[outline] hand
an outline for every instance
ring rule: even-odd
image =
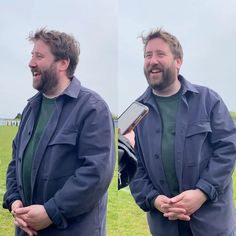
[[[31,228],[26,226],[27,227],[20,225],[16,219],[16,217],[14,221],[15,226],[20,227],[18,228],[22,228],[20,229],[24,231],[29,235],[27,236],[32,236],[37,235],[37,231],[36,231]]]
[[[170,205],[171,205],[177,208],[182,208],[186,210],[186,214],[189,216],[190,216],[199,209],[202,205],[207,199],[206,195],[200,190],[198,189],[194,190],[189,190],[185,191],[174,197],[170,199]],[[167,213],[163,215],[167,217],[171,217],[172,216],[171,213]]]
[[[37,235],[37,232],[29,227],[28,226],[26,222],[25,223],[24,219],[18,216],[17,217],[15,211],[20,208],[23,208],[23,204],[22,201],[18,200],[17,200],[13,202],[11,206],[11,212],[14,218],[14,224],[18,227],[22,229],[24,231],[30,236]]]
[[[131,130],[131,131],[125,134],[124,137],[128,139],[132,147],[134,148],[135,144],[135,134],[133,130]]]
[[[50,225],[52,224],[52,222],[48,216],[46,211],[43,205],[32,205],[30,206],[16,209],[15,211],[15,215],[18,217],[23,219],[27,224],[27,226],[35,230],[36,231],[46,228]]]
[[[190,220],[190,218],[187,214],[186,216],[186,210],[182,207],[176,206],[172,204],[171,199],[163,195],[160,195],[155,199],[154,204],[155,208],[161,212],[162,212],[165,217],[168,217],[169,220],[176,220],[178,219],[188,221]]]

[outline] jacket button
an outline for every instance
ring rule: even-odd
[[[158,156],[160,155],[156,154],[153,156],[157,159],[160,157]]]
[[[161,185],[164,185],[165,183],[165,181],[163,180],[161,180],[159,181]]]

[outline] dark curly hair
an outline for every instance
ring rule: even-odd
[[[73,77],[77,64],[78,64],[80,51],[79,42],[76,41],[73,36],[67,34],[63,32],[48,30],[45,28],[41,28],[34,33],[30,33],[29,38],[28,36],[29,41],[30,41],[34,42],[38,40],[42,40],[46,45],[48,45],[51,51],[55,58],[55,61],[66,59],[70,60],[69,61],[69,65],[67,71],[67,75],[69,78]]]
[[[158,28],[154,29],[149,32],[145,35],[143,34],[139,37],[142,39],[144,46],[144,52],[149,41],[156,38],[160,38],[166,42],[169,46],[171,51],[175,58],[180,58],[182,61],[183,57],[183,50],[181,45],[177,38],[173,35],[163,30],[161,29],[163,28]]]

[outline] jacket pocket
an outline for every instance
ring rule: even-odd
[[[76,145],[77,137],[77,131],[73,130],[64,130],[62,131],[57,134],[52,139],[49,143],[48,145],[50,146],[55,145],[63,144]]]
[[[198,121],[200,122],[196,122],[189,125],[187,130],[186,137],[189,137],[195,135],[199,135],[197,134],[212,132],[211,125],[210,126],[210,121]]]
[[[210,121],[198,121],[200,122],[196,122],[189,125],[186,133],[185,144],[184,152],[184,156],[185,162],[184,160],[185,165],[189,166],[199,166],[201,162],[206,161],[211,153],[211,148],[209,135],[210,135],[212,131],[210,123]]]
[[[77,136],[77,132],[73,131],[63,131],[53,136],[50,141],[44,154],[44,157],[41,163],[40,168],[41,178],[51,180],[62,177],[67,176],[74,173],[75,169],[79,167],[80,163],[78,157]]]

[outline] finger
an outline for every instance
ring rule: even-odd
[[[15,226],[20,227],[20,224],[14,219],[13,223],[14,223]]]
[[[187,216],[186,214],[178,211],[172,211],[164,213],[164,217],[177,217],[182,215],[186,215]]]
[[[27,227],[22,227],[20,228],[28,234],[28,236],[31,236],[35,235],[33,231]]]
[[[191,217],[185,214],[181,214],[177,216],[178,219],[184,221],[190,221],[191,218],[189,218]]]
[[[170,201],[171,199],[167,197],[162,195],[161,201],[162,199],[163,204],[169,204],[172,202]]]
[[[19,214],[20,215],[28,213],[30,210],[28,207],[21,207],[23,208],[18,208],[14,210],[14,214]]]
[[[173,204],[178,202],[182,200],[184,196],[180,194],[170,199],[170,203]]]
[[[31,228],[29,228],[33,234],[34,235],[38,235],[37,231]]]
[[[14,224],[18,227],[22,229],[24,231],[30,236],[37,235],[37,231],[34,230],[28,227],[24,227],[20,225],[17,221],[14,221]]]
[[[166,213],[164,213],[163,216],[167,218],[178,218],[178,215],[181,215],[176,213],[170,212]]]
[[[17,217],[15,217],[14,220],[14,222],[17,222],[17,225],[24,227],[27,227],[28,226],[26,222],[22,219]]]
[[[181,199],[181,201],[174,203],[173,202],[169,204],[169,207],[172,208],[181,208],[185,209],[186,208],[186,204],[184,204],[184,203]]]
[[[189,221],[190,219],[190,217],[188,215],[184,214],[179,214],[171,213],[167,213],[163,215],[165,216],[163,217],[166,217],[170,220],[176,220],[177,219],[185,221]]]
[[[186,210],[184,208],[178,207],[174,207],[167,204],[163,204],[161,207],[162,210],[166,213],[171,212],[181,214],[186,214]]]

